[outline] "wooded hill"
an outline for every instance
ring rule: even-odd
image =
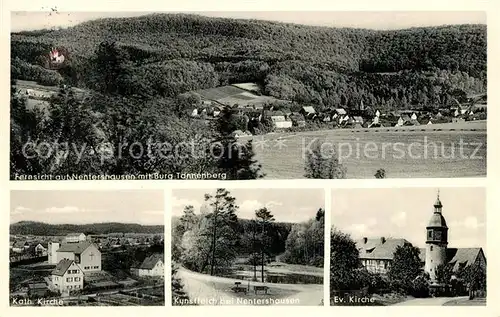
[[[84,88],[95,88],[94,82],[95,52],[102,41],[116,42],[130,61],[129,76],[133,78],[130,91],[146,91],[151,96],[172,98],[187,91],[241,82],[256,82],[264,86],[264,93],[278,98],[323,106],[357,107],[362,101],[365,105],[398,108],[419,104],[423,106],[435,106],[447,103],[450,95],[458,89],[468,94],[484,92],[486,88],[486,25],[462,25],[418,28],[390,31],[378,31],[362,29],[318,27],[264,21],[215,18],[181,14],[155,14],[140,17],[104,19],[86,22],[71,28],[49,31],[23,32],[12,34],[11,49],[13,78],[42,81],[55,84],[63,82]],[[59,48],[69,60],[68,65],[57,72],[42,69],[44,58],[53,46]]]
[[[10,225],[10,234],[19,235],[57,236],[66,235],[70,233],[81,232],[87,234],[94,234],[125,233],[159,234],[164,234],[164,226],[158,225],[146,225],[123,223],[118,223],[114,222],[76,225],[72,224],[50,224],[39,222],[25,221],[21,221]]]

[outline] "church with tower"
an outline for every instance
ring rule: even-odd
[[[425,271],[429,274],[432,281],[436,281],[436,270],[439,265],[444,264],[449,264],[455,272],[468,266],[476,264],[486,270],[486,258],[482,247],[470,248],[452,248],[448,247],[448,227],[443,212],[443,206],[438,193],[437,198],[433,206],[433,212],[426,227],[425,243],[426,247],[420,249],[420,260]],[[356,241],[361,262],[370,272],[385,274],[388,270],[394,257],[394,253],[398,246],[403,246],[411,242],[403,238],[366,238]]]
[[[426,237],[425,260],[425,270],[430,276],[433,281],[436,275],[436,268],[440,265],[448,263],[447,253],[448,239],[448,229],[445,218],[442,214],[442,210],[443,206],[440,200],[438,192],[438,196],[434,205],[434,211],[426,228],[427,237]]]

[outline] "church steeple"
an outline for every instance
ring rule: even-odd
[[[442,208],[443,206],[440,200],[440,191],[438,190],[437,194],[437,198],[434,204],[434,212],[440,213],[442,212]]]

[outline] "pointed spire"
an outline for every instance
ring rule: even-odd
[[[434,204],[435,210],[435,212],[441,212],[441,209],[443,206],[440,200],[440,191],[438,188],[437,197],[437,198]]]

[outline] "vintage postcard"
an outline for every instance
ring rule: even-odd
[[[10,256],[9,271],[10,292],[9,299],[11,306],[163,306],[165,302],[164,284],[164,268],[166,261],[164,254],[164,196],[162,190],[112,191],[108,190],[98,191],[21,191],[11,191],[9,252]]]
[[[486,224],[486,192],[484,187],[471,188],[424,188],[338,189],[332,191],[332,227],[330,245],[330,305],[358,305],[379,306],[383,305],[486,306],[486,265],[487,261]]]
[[[53,8],[48,12],[11,12],[10,180],[163,180],[341,179],[486,177],[487,136],[487,39],[486,12],[447,12],[249,12],[66,12]]]
[[[324,286],[324,224],[325,218],[323,189],[220,189],[205,189],[173,190],[172,200],[172,306],[193,305],[261,305],[265,306],[280,305],[323,306]]]

